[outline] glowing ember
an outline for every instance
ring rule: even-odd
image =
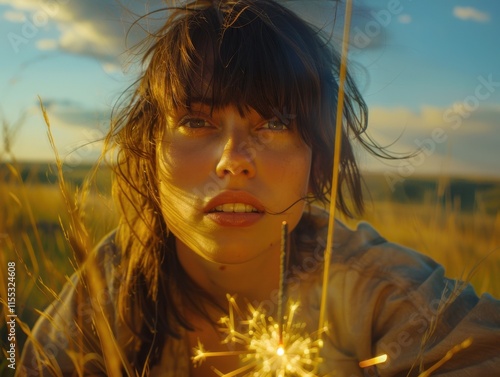
[[[387,354],[383,354],[376,357],[359,362],[359,366],[362,368],[367,368],[367,367],[375,365],[386,362],[388,357]]]
[[[283,356],[285,352],[285,351],[283,347],[283,346],[280,345],[277,350],[276,352],[278,356]]]
[[[240,351],[218,352],[212,352],[206,351],[200,342],[194,350],[193,362],[196,366],[210,357],[240,354],[243,366],[237,370],[224,374],[216,369],[217,374],[222,377],[237,376],[248,376],[277,377],[294,376],[303,377],[315,375],[321,359],[319,355],[323,343],[319,336],[314,339],[305,332],[305,323],[294,323],[293,319],[299,304],[293,303],[288,305],[284,314],[282,330],[280,335],[278,322],[261,310],[254,308],[248,303],[248,314],[244,317],[233,296],[228,296],[229,306],[229,315],[220,319],[221,331],[226,334],[223,344],[242,345],[244,349]],[[238,319],[234,316],[238,313]],[[238,321],[238,327],[234,326]]]

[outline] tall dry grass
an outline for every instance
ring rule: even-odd
[[[1,182],[0,187],[0,244],[2,251],[0,255],[0,278],[0,305],[2,321],[0,327],[2,356],[7,356],[7,323],[8,313],[5,275],[8,262],[16,262],[15,282],[16,342],[16,363],[18,368],[22,349],[27,339],[31,337],[31,328],[46,307],[52,302],[60,299],[58,294],[71,275],[85,263],[90,265],[78,278],[84,282],[90,297],[99,297],[98,292],[103,292],[103,280],[98,274],[99,269],[92,266],[92,246],[117,224],[117,217],[109,195],[101,195],[100,190],[83,180],[80,185],[74,185],[67,181],[63,174],[64,168],[53,141],[48,117],[42,105],[42,110],[48,129],[48,136],[55,153],[55,163],[45,170],[46,181],[39,179],[41,164],[33,165],[34,169],[26,174],[26,165],[18,163],[10,151],[11,141],[4,125],[4,152],[9,162],[0,161]],[[110,355],[103,359],[110,376],[121,376],[122,363],[118,343],[113,340],[101,303],[92,301],[92,320],[101,338],[104,355]],[[14,374],[6,357],[2,357],[0,364],[0,376],[9,376]],[[33,342],[34,347],[42,358],[46,355],[44,345]],[[50,363],[50,357],[46,357],[52,375],[61,376],[60,371]],[[82,370],[83,360],[76,358],[77,369]],[[107,177],[103,179],[104,185],[110,181]],[[54,183],[47,182],[55,178]]]

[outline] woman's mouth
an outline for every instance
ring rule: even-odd
[[[249,204],[241,203],[225,203],[227,204],[220,205],[215,207],[211,212],[212,213],[216,212],[231,213],[259,213],[259,212],[256,208]]]
[[[236,227],[244,227],[252,225],[261,219],[265,214],[265,209],[259,200],[247,192],[243,191],[227,191],[218,195],[209,201],[205,207],[204,211],[206,217],[215,223],[221,226]]]

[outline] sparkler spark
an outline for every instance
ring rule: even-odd
[[[215,373],[222,377],[244,376],[281,377],[289,376],[306,377],[314,376],[321,361],[320,352],[323,345],[320,334],[316,334],[314,338],[306,332],[305,323],[294,323],[294,317],[299,307],[299,303],[291,303],[287,305],[283,318],[281,333],[278,321],[267,315],[263,310],[248,304],[248,312],[245,316],[238,306],[234,296],[228,295],[229,307],[229,315],[221,318],[221,330],[226,336],[222,342],[227,344],[242,345],[244,349],[235,351],[208,352],[199,341],[198,346],[194,348],[193,362],[198,365],[210,357],[233,355],[240,355],[243,367],[225,374],[215,369]],[[325,327],[322,332],[326,331]]]
[[[387,354],[384,354],[359,362],[359,366],[362,368],[366,368],[371,366],[386,362],[388,357]]]

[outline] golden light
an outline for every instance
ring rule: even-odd
[[[298,323],[293,321],[295,313],[299,306],[296,302],[287,304],[284,311],[282,331],[280,333],[277,321],[261,309],[256,309],[248,303],[246,314],[239,308],[234,297],[228,295],[229,309],[229,316],[221,317],[221,332],[226,335],[222,343],[243,346],[243,350],[233,351],[210,352],[204,349],[203,344],[199,343],[194,349],[193,361],[195,366],[205,361],[209,358],[228,355],[239,355],[242,362],[242,368],[226,373],[216,370],[215,371],[220,377],[247,376],[272,377],[281,377],[290,376],[303,377],[315,375],[319,364],[322,360],[319,354],[323,344],[320,334],[307,334],[305,323]]]
[[[277,350],[276,352],[278,356],[283,356],[285,352],[285,351],[282,345],[280,345]]]
[[[362,368],[366,368],[375,365],[380,364],[386,362],[388,357],[387,354],[383,354],[370,359],[369,359],[359,362],[359,366]]]

